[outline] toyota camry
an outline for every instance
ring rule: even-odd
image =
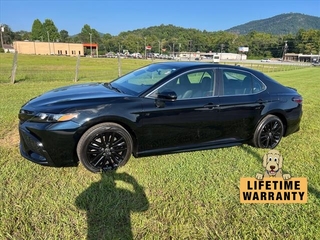
[[[293,88],[284,86],[261,72],[237,66],[195,62],[163,62],[149,65],[131,72],[108,83],[89,83],[66,86],[52,90],[30,100],[20,109],[19,116],[20,152],[23,157],[38,164],[57,167],[68,166],[77,166],[80,161],[85,168],[92,172],[99,172],[115,169],[126,164],[131,156],[138,157],[226,147],[247,144],[260,148],[275,148],[283,138],[298,131],[302,115],[302,96]]]

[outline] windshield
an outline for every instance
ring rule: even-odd
[[[152,64],[134,71],[117,79],[111,83],[112,87],[117,89],[124,93],[137,96],[141,93],[150,88],[157,83],[170,74],[177,70],[177,68],[171,65],[167,64]]]

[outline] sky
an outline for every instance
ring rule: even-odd
[[[175,26],[186,28],[194,28],[202,31],[205,30],[209,32],[224,30],[252,21],[268,18],[284,13],[300,13],[320,17],[320,0],[246,0],[242,1],[234,0],[186,0],[182,1],[176,0],[147,0],[143,1],[135,0],[81,0],[35,0],[31,1],[25,0],[0,0],[0,24],[7,24],[14,32],[22,30],[31,31],[34,20],[39,19],[42,23],[47,19],[51,19],[60,32],[62,30],[67,30],[70,36],[79,33],[86,23],[92,28],[102,33],[108,33],[115,36],[122,32],[155,26],[166,25],[171,24]]]

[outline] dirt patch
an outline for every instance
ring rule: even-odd
[[[0,138],[0,145],[7,148],[15,148],[19,145],[19,141],[20,141],[18,129],[12,129],[12,130],[6,133],[3,138]]]

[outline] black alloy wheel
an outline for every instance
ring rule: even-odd
[[[94,126],[87,130],[80,139],[77,146],[77,151],[78,157],[80,161],[86,169],[94,173],[117,169],[118,167],[123,166],[127,163],[131,155],[132,151],[132,139],[130,135],[123,127],[118,124],[112,123],[102,123]]]
[[[255,147],[262,148],[267,148],[272,149],[276,147],[280,142],[283,136],[284,132],[284,126],[282,122],[277,116],[271,115],[267,115],[259,124],[256,129],[253,138],[253,144]]]

